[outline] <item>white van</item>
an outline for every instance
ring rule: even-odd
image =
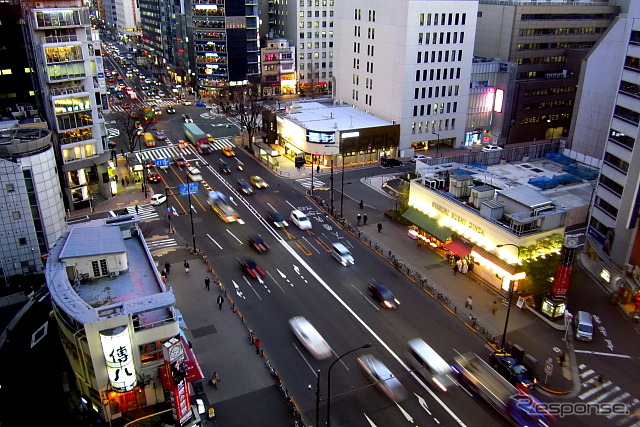
[[[439,389],[445,392],[452,387],[455,383],[453,379],[454,373],[450,365],[439,355],[423,340],[418,338],[408,341],[407,358],[417,373]]]
[[[589,342],[593,341],[593,328],[592,317],[590,313],[583,311],[578,311],[577,315],[576,313],[574,324],[575,324],[575,336],[577,340]]]
[[[354,259],[350,252],[342,243],[337,242],[332,244],[332,256],[340,263],[345,266],[354,265]]]

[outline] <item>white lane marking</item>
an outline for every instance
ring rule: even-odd
[[[280,285],[271,274],[272,273],[268,272],[267,273],[281,290],[282,290],[283,293],[286,293],[284,289]]]
[[[207,234],[207,237],[221,250],[223,249],[221,245],[219,244],[218,243],[216,240],[211,237],[211,235]]]
[[[361,296],[377,310],[379,311],[380,309],[376,304],[372,303],[372,301],[356,287],[352,284],[350,284],[357,292],[361,294]]]
[[[292,344],[301,357],[305,362],[309,368],[314,374],[315,375],[317,375],[316,371],[314,369],[311,365],[307,360],[300,350],[296,345],[294,341]]]
[[[247,277],[243,275],[243,277],[245,281],[254,292],[259,299],[259,300],[263,300],[262,299],[260,296],[251,284]]]
[[[631,359],[631,356],[622,354],[607,353],[594,351],[580,350],[573,350],[577,353],[593,354],[595,355],[608,356],[615,357]]]

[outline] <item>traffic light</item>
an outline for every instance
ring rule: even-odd
[[[296,168],[300,168],[304,166],[305,162],[305,159],[302,157],[296,157],[294,161],[295,162],[295,166]]]

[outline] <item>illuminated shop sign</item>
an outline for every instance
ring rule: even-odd
[[[132,357],[132,351],[128,327],[121,326],[116,328],[100,332],[100,338],[107,369],[108,377],[112,388],[118,392],[126,392],[131,390],[136,386],[137,382],[135,368]]]
[[[355,132],[345,132],[341,134],[341,137],[344,139],[348,138],[359,137],[359,132],[357,131],[353,131]]]
[[[462,225],[479,234],[484,236],[484,230],[479,226],[473,223],[464,217],[450,211],[449,209],[434,202],[432,202],[432,208]]]
[[[307,131],[307,141],[311,143],[331,144],[335,143],[335,132],[321,132]]]

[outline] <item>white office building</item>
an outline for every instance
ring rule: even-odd
[[[401,131],[399,156],[404,157],[413,155],[412,144],[439,142],[457,148],[464,144],[474,43],[478,1],[406,0],[391,2],[380,0],[356,0],[336,4],[336,40],[334,70],[336,78],[335,96],[338,101],[349,104],[390,122],[400,124]]]

